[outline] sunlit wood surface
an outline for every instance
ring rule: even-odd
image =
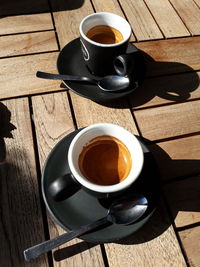
[[[194,0],[76,0],[28,0],[14,1],[8,0],[1,3],[0,14],[0,216],[0,266],[5,267],[33,266],[38,267],[80,267],[120,267],[124,266],[135,267],[176,267],[183,266],[200,267],[200,117],[200,0]],[[98,122],[111,122],[122,126],[137,135],[143,137],[154,156],[159,170],[162,182],[162,195],[158,208],[148,223],[136,233],[120,243],[94,244],[87,243],[78,238],[29,263],[23,260],[23,250],[31,246],[64,233],[63,229],[49,216],[42,198],[40,187],[41,170],[48,155],[57,142],[76,129]],[[60,51],[66,44],[79,36],[79,24],[84,17],[92,13],[102,11],[113,12],[126,18],[132,26],[132,33],[130,41],[142,51],[146,60],[147,70],[145,81],[131,96],[108,105],[102,105],[80,96],[62,86],[60,81],[45,80],[36,78],[35,73],[39,70],[56,73],[57,69],[56,63]],[[61,259],[55,259],[54,251],[62,251]],[[69,248],[70,253],[64,253],[62,248]]]

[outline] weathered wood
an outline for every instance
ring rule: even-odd
[[[163,36],[159,28],[151,14],[144,2],[144,1],[140,0],[136,1],[126,0],[120,0],[120,3],[132,27],[134,35],[135,35],[138,41],[148,40],[157,39],[161,39],[164,37]]]
[[[139,87],[129,99],[131,103],[131,105],[135,110],[139,108],[145,108],[158,105],[161,105],[169,103],[177,103],[189,100],[200,99],[200,86],[199,82],[200,78],[200,72],[189,72],[187,73],[179,74],[146,79],[143,84]]]
[[[38,259],[30,263],[25,262],[23,258],[23,251],[27,248],[36,244],[37,244],[45,239],[39,192],[39,187],[37,177],[34,151],[30,118],[28,103],[27,99],[19,99],[17,100],[11,100],[0,103],[0,107],[1,125],[4,124],[4,134],[6,131],[6,136],[10,136],[10,138],[5,139],[6,147],[6,160],[4,164],[0,164],[0,208],[1,212],[0,221],[0,234],[1,238],[0,247],[0,265],[8,267],[13,266],[19,267],[24,266],[49,266],[48,261],[46,256],[42,256]]]
[[[128,103],[124,100],[116,101],[113,105],[107,107],[96,103],[90,100],[82,98],[74,93],[71,93],[72,101],[73,105],[78,128],[84,127],[95,123],[113,123],[118,124],[123,127],[135,134],[137,135],[138,133],[137,129],[130,111],[128,107]]]
[[[176,237],[173,228],[169,219],[167,215],[167,212],[163,203],[161,203],[151,219],[136,233],[122,241],[117,244],[105,244],[108,260],[109,266],[112,267],[130,266],[131,267],[139,266],[143,267],[150,266],[148,267],[173,266],[187,266],[183,257]]]
[[[179,182],[168,184],[170,185],[165,186],[165,192],[175,224],[177,228],[183,247],[188,259],[189,265],[190,266],[198,267],[200,264],[200,256],[198,252],[200,248],[200,244],[198,238],[200,234],[200,223],[199,225],[200,217],[199,207],[200,205],[200,197],[199,199],[200,191],[200,176],[194,177],[188,177],[188,179]]]
[[[200,33],[200,10],[198,6],[193,2],[195,1],[185,0],[180,1],[176,0],[170,0],[170,1],[187,27],[192,34],[193,35],[199,35]]]
[[[48,229],[43,229],[43,224],[36,169],[32,132],[30,118],[32,118],[35,126],[40,164],[41,168],[47,156],[55,144],[65,135],[74,130],[74,123],[80,128],[97,122],[110,122],[120,125],[137,135],[139,129],[143,137],[153,141],[160,140],[155,144],[150,145],[162,177],[168,206],[175,224],[172,226],[165,208],[165,202],[161,204],[152,218],[141,230],[120,243],[106,244],[104,249],[109,263],[104,264],[100,246],[94,246],[76,239],[54,250],[66,260],[52,262],[56,266],[90,266],[100,267],[107,265],[115,267],[122,266],[150,266],[154,267],[167,266],[186,266],[182,251],[179,246],[174,230],[178,232],[181,245],[188,259],[188,266],[200,266],[198,237],[199,233],[199,176],[191,177],[200,172],[199,162],[200,158],[199,141],[200,102],[199,77],[200,63],[199,10],[200,0],[154,0],[143,0],[133,1],[129,0],[99,1],[95,0],[75,1],[71,0],[11,1],[2,1],[0,13],[0,58],[0,99],[31,95],[34,114],[29,113],[27,98],[18,98],[3,102],[11,112],[11,122],[16,128],[9,124],[8,130],[13,132],[13,138],[6,138],[7,163],[5,163],[5,145],[2,137],[7,134],[1,120],[4,115],[0,106],[0,237],[0,265],[7,267],[16,266],[49,266],[46,256],[27,264],[22,259],[22,252],[25,248],[43,241],[48,230],[52,238],[64,232],[53,220],[48,217]],[[36,78],[35,74],[38,70],[55,73],[57,72],[56,64],[58,55],[54,29],[61,49],[69,42],[78,37],[80,21],[89,14],[100,11],[109,11],[125,17],[130,22],[136,39],[131,39],[138,48],[143,49],[147,65],[147,78],[142,86],[137,89],[128,102],[124,100],[115,101],[106,106],[81,97],[70,91],[71,102],[69,107],[66,89],[60,87],[61,82]],[[185,179],[177,183],[171,180],[179,178]],[[70,107],[74,109],[73,120]],[[52,14],[48,11],[50,3]],[[70,248],[71,254],[66,255]]]
[[[161,266],[158,264],[162,263],[163,265],[170,266],[173,261],[178,263],[181,266],[185,266],[184,260],[181,255],[179,246],[172,228],[169,228],[164,234],[159,237],[148,243],[143,243],[146,235],[146,233],[140,232],[135,239],[134,237],[128,239],[131,244],[137,243],[134,245],[126,245],[126,240],[123,245],[117,244],[106,244],[105,246],[109,264],[109,266]],[[119,101],[117,108],[105,107],[86,99],[84,99],[77,95],[71,93],[72,101],[73,106],[78,127],[86,126],[93,123],[104,122],[109,122],[118,124],[133,132],[133,133],[137,134],[137,129],[130,112],[126,107],[126,102]],[[151,255],[151,248],[155,253],[155,249],[160,257],[153,260],[147,254]],[[148,225],[147,231],[152,232],[154,227],[154,223]],[[155,222],[159,224],[162,229],[162,227],[158,221],[156,216]],[[174,259],[171,254],[173,250]],[[167,241],[162,243],[161,240],[165,240]],[[166,252],[167,247],[169,249],[167,253]],[[161,217],[159,214],[158,216],[160,219]],[[163,215],[164,217],[167,215]],[[170,243],[170,247],[168,247]]]
[[[162,142],[157,144],[150,145],[150,148],[154,155],[162,178],[164,180],[175,178],[180,176],[184,176],[194,174],[200,172],[200,146],[198,145],[200,142],[200,136],[198,135],[172,140],[166,142]]]
[[[58,54],[57,52],[53,53],[48,53],[36,55],[26,56],[21,57],[0,59],[0,67],[1,71],[0,76],[0,98],[5,98],[33,94],[44,92],[60,90],[60,86],[61,82],[57,81],[42,79],[36,77],[36,71],[43,71],[55,73],[57,72],[56,65],[57,58]]]
[[[32,97],[34,116],[34,120],[36,128],[37,139],[40,158],[40,163],[42,167],[45,160],[51,150],[56,143],[63,137],[74,130],[74,128],[69,105],[66,93],[59,93],[55,94]],[[59,248],[62,249],[66,247],[72,246],[76,252],[75,254],[67,259],[68,255],[65,255],[66,259],[61,262],[54,261],[54,266],[72,266],[76,267],[83,266],[100,267],[104,266],[100,246],[95,246],[89,249],[89,245],[88,244],[77,239],[75,239],[60,247]],[[64,233],[64,230],[52,221],[52,220],[49,216],[48,218],[50,233],[51,238],[52,238]],[[82,250],[84,244],[85,251]],[[59,249],[55,249],[58,251],[59,253]]]
[[[199,129],[200,113],[200,101],[195,101],[193,102],[188,102],[180,104],[166,106],[146,109],[144,110],[139,110],[134,112],[141,132],[144,137],[150,140],[156,140],[188,134],[192,133],[199,132],[200,128]]]
[[[80,36],[79,31],[79,25],[82,19],[86,16],[94,12],[90,1],[89,0],[81,1],[69,1],[61,0],[59,1],[55,0],[51,0],[52,5],[53,9],[53,14],[55,22],[55,24],[61,48],[62,48],[69,42],[74,39],[79,37]]]
[[[159,26],[163,33],[166,38],[178,37],[189,36],[190,34],[182,21],[177,13],[169,2],[168,0],[145,0],[148,6]]]
[[[157,41],[138,43],[135,44],[138,48],[142,50],[146,53],[145,58],[147,65],[147,76],[152,76],[182,72],[189,72],[195,70],[200,70],[200,37],[194,37],[192,38],[183,38]]]
[[[53,51],[58,50],[58,48],[54,31],[49,31],[45,32],[33,33],[24,34],[12,35],[0,37],[0,57],[4,57],[27,54],[44,52],[49,51]]]
[[[53,29],[53,25],[51,17],[52,16],[48,13],[44,13],[42,14],[25,15],[15,16],[11,16],[1,17],[0,20],[0,35],[18,33],[27,32],[40,31],[45,30],[49,30]]]
[[[200,0],[194,0],[194,1],[199,9],[200,6]]]

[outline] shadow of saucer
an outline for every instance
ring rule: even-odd
[[[200,172],[200,160],[190,160],[192,159],[184,160],[175,160],[171,159],[169,155],[160,147],[156,144],[152,144],[148,146],[154,157],[157,163],[162,179],[161,184],[162,186],[161,191],[162,195],[161,200],[156,210],[153,215],[147,223],[138,231],[132,235],[126,238],[121,240],[116,243],[129,245],[134,244],[138,244],[142,243],[147,242],[163,234],[171,225],[180,211],[189,212],[200,212],[200,202],[198,197],[196,197],[196,201],[191,201],[187,202],[187,205],[181,205],[181,198],[186,195],[190,195],[191,193],[190,188],[192,185],[193,195],[199,195],[199,183],[193,186],[189,181],[190,179],[188,177],[175,177],[172,179],[166,181],[165,172],[164,170],[175,168],[175,169],[180,171],[183,166],[185,170],[190,170],[190,173],[186,174],[191,176]],[[178,190],[179,187],[181,191],[179,194],[178,192],[171,194],[173,191],[173,184],[178,182],[180,178],[180,186],[179,183],[174,190]],[[181,187],[182,181],[181,179],[184,179],[184,192],[182,195],[182,191]],[[180,203],[175,205],[172,203],[176,203],[176,195],[179,199]],[[168,209],[166,206],[166,201],[171,204]],[[194,227],[199,225],[199,223],[195,223]],[[169,187],[170,189],[166,190],[164,189]],[[186,227],[183,229],[187,229],[187,225]],[[187,182],[189,186],[187,186]]]
[[[177,215],[180,210],[180,208],[177,204],[175,209],[174,207],[172,213],[170,209],[171,206],[167,207],[166,199],[171,198],[170,191],[165,190],[166,183],[164,180],[166,178],[162,176],[163,180],[161,182],[161,198],[156,209],[153,214],[147,222],[137,231],[127,237],[120,240],[114,243],[124,245],[141,244],[152,240],[156,238],[168,238],[169,234],[166,232],[172,225]],[[172,160],[168,154],[160,147],[156,144],[152,144],[147,140],[143,139],[144,143],[149,143],[148,147],[151,152],[157,163],[157,169],[160,170],[160,166],[159,161],[162,161],[168,169],[172,165],[175,167],[184,164],[188,164],[188,168],[193,164],[199,166],[200,161],[188,159],[189,160]],[[57,250],[53,255],[56,261],[61,261],[67,259],[94,247],[97,246],[97,243],[92,243],[81,241],[80,243],[74,244],[69,246],[66,242],[66,247]],[[181,210],[188,211],[200,211],[200,205],[191,202],[181,208]],[[152,181],[156,182],[155,187],[157,187],[158,180],[151,179],[151,175],[149,175],[150,183]],[[197,194],[199,189],[199,187],[197,187]],[[144,174],[148,176],[148,173]],[[172,180],[171,182],[172,186],[173,184]],[[169,230],[173,232],[173,229]],[[200,224],[197,223],[196,226]]]
[[[167,212],[162,199],[159,204],[158,207],[148,222],[141,228],[135,233],[115,243],[127,245],[138,244],[144,243],[154,239],[161,235],[171,226],[171,222],[167,214]]]
[[[191,94],[194,90],[198,88],[199,84],[199,77],[195,71],[189,66],[185,64],[176,62],[157,62],[146,53],[142,52],[144,56],[144,59],[146,67],[146,76],[140,86],[128,96],[125,99],[129,101],[107,102],[102,104],[108,107],[117,108],[127,108],[138,107],[145,104],[149,102],[154,98],[158,97],[164,100],[163,102],[173,103],[185,101],[190,98]],[[136,66],[136,70],[133,74],[133,78],[141,79],[141,73]]]

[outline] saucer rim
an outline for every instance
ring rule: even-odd
[[[95,102],[100,103],[113,102],[111,101],[122,99],[130,95],[131,94],[140,87],[141,83],[143,82],[145,78],[145,69],[144,72],[144,76],[142,80],[142,82],[141,81],[139,82],[138,80],[130,85],[129,88],[126,89],[121,92],[112,92],[102,91],[103,95],[103,97],[97,96],[98,97],[90,96],[90,94],[83,94],[75,89],[73,89],[77,87],[72,85],[75,84],[71,81],[62,80],[64,81],[62,81],[66,88],[70,90],[76,94],[87,99],[89,99]],[[63,57],[64,51],[65,49],[74,42],[76,46],[76,42],[80,41],[80,37],[76,38],[75,38],[65,45],[61,50],[58,55],[56,64],[57,70],[59,74],[63,74],[62,71],[60,71],[61,66],[59,62],[60,62],[62,55]],[[128,44],[127,51],[129,46],[136,47],[134,48],[138,51],[136,52],[141,51],[135,45],[130,42],[128,42]],[[89,69],[88,71],[89,75],[96,79],[97,76],[90,73],[89,74]],[[100,90],[97,85],[91,85],[94,87],[99,90]],[[104,94],[108,96],[111,95],[111,97],[108,97],[108,100]],[[86,68],[85,68],[86,70],[88,69]],[[92,86],[90,85],[89,85],[87,86]]]

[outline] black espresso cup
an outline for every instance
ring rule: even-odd
[[[136,136],[122,127],[121,126],[109,123],[97,123],[89,126],[83,129],[75,136],[70,145],[68,152],[67,158],[70,171],[62,176],[56,178],[50,185],[48,189],[50,194],[55,201],[60,201],[66,199],[71,196],[80,189],[86,190],[86,192],[99,198],[108,198],[119,195],[133,185],[142,171],[144,158],[142,147]]]
[[[86,17],[81,21],[79,29],[80,31],[81,48],[86,65],[92,74],[101,76],[113,73],[114,69],[113,63],[116,57],[120,55],[125,53],[126,51],[131,34],[131,28],[128,22],[123,18],[115,14],[106,12],[98,12],[90,15]]]

